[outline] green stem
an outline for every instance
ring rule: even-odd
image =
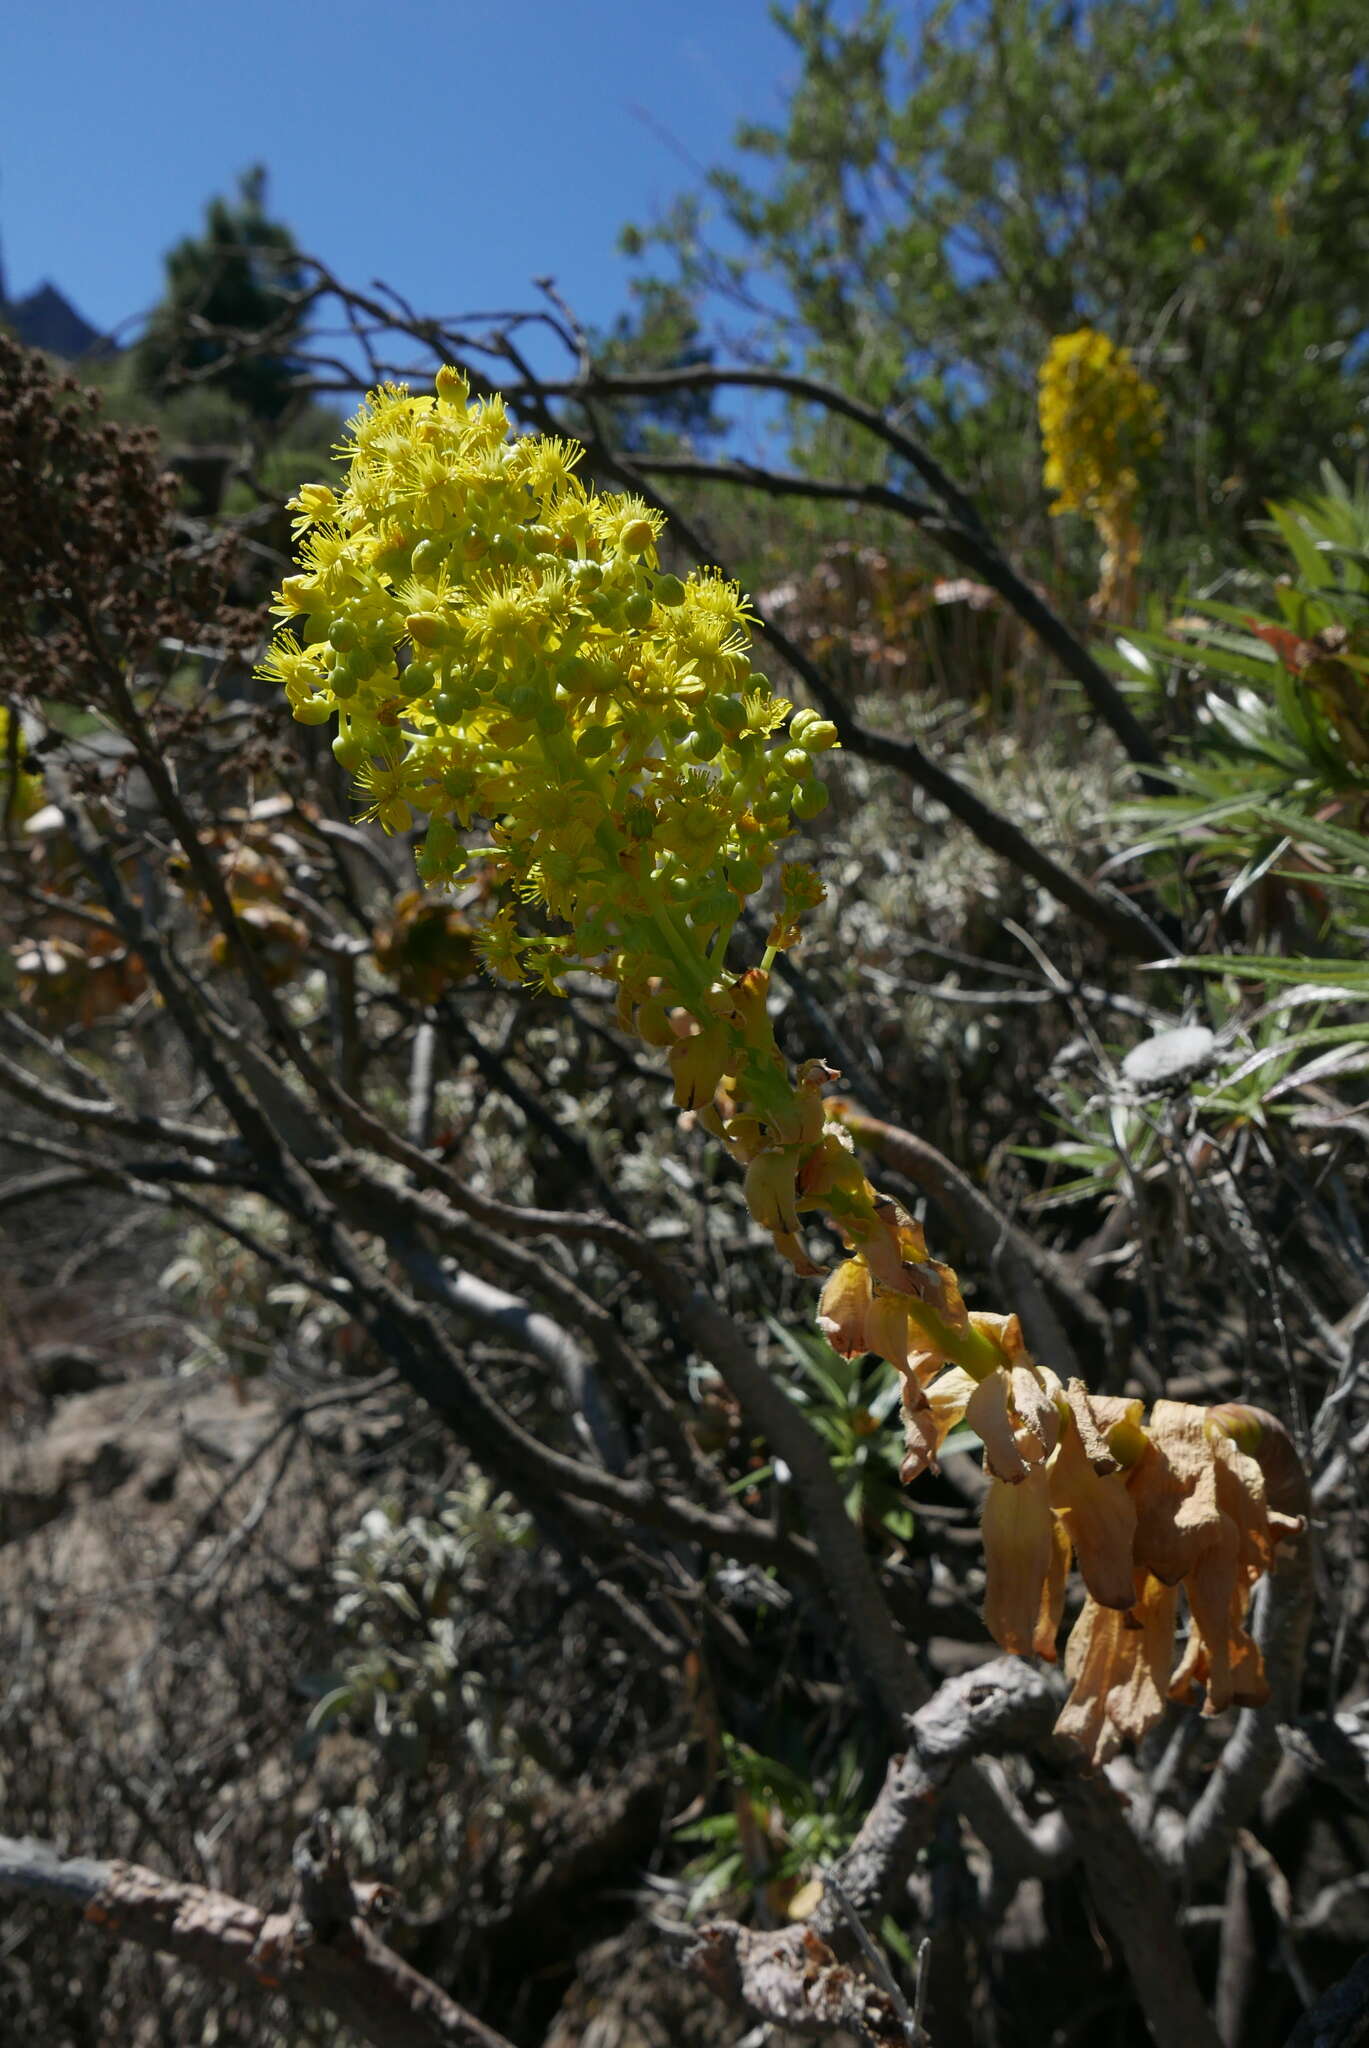
[[[1007,1363],[1006,1355],[991,1337],[969,1324],[964,1330],[954,1330],[928,1305],[916,1298],[910,1298],[905,1302],[909,1319],[923,1334],[931,1345],[942,1353],[951,1363],[960,1367],[977,1381],[982,1381]]]
[[[707,1005],[707,996],[713,980],[712,970],[707,960],[692,950],[689,939],[680,930],[669,907],[661,901],[651,883],[644,879],[641,886],[649,906],[646,921],[660,943],[662,950],[675,967],[686,1006],[703,1023],[708,1022],[712,1014]]]
[[[709,948],[707,957],[715,975],[722,972],[727,948],[740,915],[739,907],[721,920]]]

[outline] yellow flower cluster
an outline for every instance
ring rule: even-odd
[[[1158,391],[1140,376],[1127,350],[1092,328],[1054,338],[1039,372],[1039,417],[1045,453],[1044,482],[1055,497],[1051,513],[1080,512],[1094,520],[1106,549],[1095,608],[1107,612],[1127,607],[1131,577],[1141,554],[1141,539],[1134,515],[1143,464],[1160,449],[1163,411]]]
[[[811,712],[795,712],[749,664],[748,617],[738,588],[709,571],[680,579],[657,565],[661,516],[633,497],[595,493],[574,475],[582,450],[555,437],[513,435],[500,398],[471,403],[465,378],[445,367],[431,397],[390,386],[373,392],[348,432],[346,486],[307,485],[293,502],[302,541],[299,572],[284,580],[275,610],[286,623],[264,667],[304,724],[338,723],[333,752],[356,777],[367,815],[393,833],[430,819],[416,862],[423,881],[451,880],[474,853],[461,836],[478,819],[488,821],[496,872],[560,928],[525,932],[508,906],[484,932],[485,959],[498,972],[558,989],[568,968],[629,962],[632,985],[699,1014],[744,901],[761,888],[780,840],[827,802],[814,757],[837,740],[834,727]]]
[[[1129,352],[1095,330],[1087,328],[1053,339],[1039,374],[1039,414],[1045,452],[1044,483],[1056,496],[1052,513],[1081,512],[1096,518],[1134,500],[1139,491],[1141,466],[1159,449],[1162,412],[1158,391],[1137,372]]]

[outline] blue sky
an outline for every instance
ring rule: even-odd
[[[693,0],[677,7],[646,0],[338,0],[322,9],[277,0],[221,0],[214,6],[154,0],[46,0],[42,7],[7,6],[0,32],[0,235],[9,292],[16,298],[49,277],[95,325],[114,330],[156,301],[166,247],[199,225],[205,200],[257,159],[269,166],[271,210],[291,225],[301,245],[356,285],[384,277],[421,310],[444,313],[532,302],[532,276],[549,272],[585,319],[605,325],[625,302],[628,267],[614,245],[625,220],[648,221],[706,165],[726,158],[737,121],[777,116],[797,66],[761,0]]]

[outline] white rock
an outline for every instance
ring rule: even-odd
[[[1122,1061],[1122,1076],[1132,1087],[1144,1090],[1163,1090],[1177,1088],[1187,1084],[1211,1064],[1217,1045],[1215,1034],[1205,1026],[1193,1025],[1162,1032],[1134,1047]]]

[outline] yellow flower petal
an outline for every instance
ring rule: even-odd
[[[936,1470],[940,1450],[948,1434],[964,1417],[966,1405],[976,1386],[971,1376],[956,1367],[942,1374],[925,1392],[917,1380],[905,1379],[903,1390],[906,1448],[900,1474],[904,1483],[909,1483],[928,1469]]]
[[[1029,1468],[1017,1441],[1016,1419],[1009,1400],[1010,1389],[1006,1372],[998,1371],[987,1375],[977,1386],[967,1405],[966,1420],[984,1443],[986,1467],[996,1479],[1012,1483],[1024,1481]]]
[[[818,1307],[817,1325],[834,1349],[845,1358],[859,1355],[868,1348],[865,1341],[866,1319],[872,1299],[871,1273],[863,1258],[846,1259],[832,1271],[823,1288]]]
[[[990,1633],[1003,1650],[1023,1656],[1033,1653],[1047,1585],[1056,1564],[1056,1545],[1046,1472],[1042,1466],[1026,1471],[1017,1484],[993,1480],[985,1500],[982,1525],[986,1574],[984,1617]]]
[[[1090,1460],[1080,1431],[1077,1402],[1071,1400],[1071,1421],[1062,1434],[1049,1469],[1050,1499],[1066,1526],[1088,1591],[1101,1606],[1128,1609],[1134,1600],[1133,1549],[1136,1530],[1136,1511],[1123,1473],[1099,1474]]]

